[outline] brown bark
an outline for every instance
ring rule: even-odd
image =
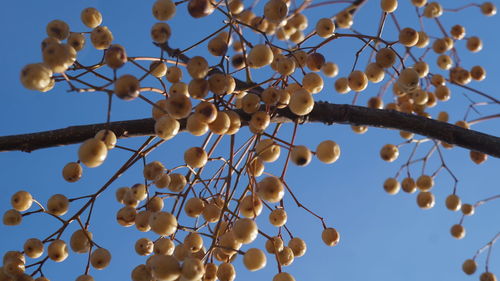
[[[296,121],[306,123],[313,122],[322,123],[329,125],[334,123],[364,125],[375,127],[396,129],[407,131],[452,144],[468,149],[485,153],[495,157],[500,157],[500,138],[472,130],[468,130],[454,125],[418,116],[390,110],[382,110],[350,105],[333,104],[325,102],[317,102],[313,110],[309,115],[302,117],[297,117],[287,109],[278,110],[273,116],[272,123],[284,123]],[[88,125],[72,126],[67,128],[36,133],[0,137],[0,151],[22,151],[29,152],[43,148],[79,143],[94,136],[96,132],[106,128],[106,123]],[[114,122],[109,123],[109,128],[120,138],[124,138],[150,135],[154,135],[154,119],[144,119]],[[248,120],[249,116],[239,111],[243,120]],[[181,129],[185,130],[185,120],[181,120]]]

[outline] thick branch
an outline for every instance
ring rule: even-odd
[[[452,144],[468,149],[485,153],[495,157],[500,157],[500,138],[475,131],[466,129],[450,124],[423,117],[390,110],[382,110],[350,105],[333,104],[325,102],[317,102],[312,113],[304,117],[297,117],[286,108],[276,112],[272,119],[273,123],[285,123],[297,120],[304,123],[315,122],[329,125],[334,123],[364,125],[375,127],[388,128],[407,131]],[[79,143],[94,136],[96,132],[106,128],[106,123],[89,125],[76,126],[50,131],[19,135],[0,137],[0,151],[14,151],[18,150],[28,152],[38,149]],[[154,119],[141,119],[127,121],[111,122],[108,127],[120,138],[150,135],[154,135]],[[249,115],[239,112],[243,120],[249,120]],[[185,120],[181,121],[181,130],[185,130]]]

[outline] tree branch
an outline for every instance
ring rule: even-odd
[[[500,138],[472,130],[468,130],[454,125],[415,115],[408,114],[392,110],[382,110],[350,105],[334,104],[326,102],[316,102],[313,110],[309,115],[301,117],[295,115],[287,108],[278,110],[274,113],[271,122],[276,123],[298,122],[303,123],[315,122],[330,125],[334,123],[359,125],[395,129],[407,131],[468,149],[481,152],[500,158]],[[9,151],[19,151],[30,152],[38,149],[79,143],[93,137],[99,130],[110,129],[120,138],[154,135],[154,120],[150,118],[143,119],[77,126],[43,132],[0,137],[0,152]],[[190,58],[177,49],[171,48],[168,43],[160,44],[154,44],[166,51],[168,55],[186,63]],[[241,91],[250,89],[259,95],[264,89],[252,83],[247,83],[235,78],[236,84],[236,89]],[[355,13],[367,0],[355,0],[349,8],[350,13]],[[244,121],[242,125],[246,125],[251,116],[241,111],[237,111]],[[181,131],[185,131],[186,119],[181,120]],[[213,68],[209,74],[223,72],[217,68]]]
[[[469,130],[450,124],[419,116],[404,113],[392,110],[381,110],[358,106],[341,104],[334,104],[326,102],[316,102],[314,109],[308,116],[299,117],[290,112],[287,108],[279,110],[273,115],[272,122],[277,123],[284,123],[297,121],[303,123],[322,123],[328,125],[336,123],[343,124],[365,125],[375,127],[396,129],[407,131],[452,144],[468,149],[485,153],[495,157],[500,157],[500,138],[472,130]],[[93,137],[100,130],[108,128],[114,132],[118,138],[124,138],[154,135],[154,119],[143,119],[87,125],[73,126],[67,128],[36,133],[0,137],[0,152],[7,151],[21,151],[30,152],[38,149],[79,143]],[[250,116],[238,110],[238,112],[244,121],[242,125],[247,125]],[[185,131],[185,118],[181,123],[181,131]]]

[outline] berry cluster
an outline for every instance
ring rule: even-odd
[[[53,20],[46,25],[47,37],[42,43],[42,63],[27,64],[21,71],[21,83],[28,89],[47,92],[58,83],[67,83],[73,92],[101,92],[109,96],[109,115],[113,97],[125,101],[142,100],[151,105],[155,133],[138,148],[128,148],[117,144],[117,133],[109,129],[100,130],[78,147],[78,161],[70,162],[62,169],[62,177],[69,183],[79,181],[85,168],[96,168],[105,161],[112,149],[123,149],[134,153],[105,185],[92,194],[75,198],[56,193],[45,204],[39,203],[28,191],[19,191],[11,197],[12,208],[4,213],[3,222],[7,225],[19,225],[25,216],[37,213],[47,214],[61,221],[63,226],[45,239],[29,238],[21,251],[6,252],[0,270],[0,280],[48,280],[40,270],[46,261],[63,262],[69,255],[69,249],[75,253],[89,255],[89,264],[76,281],[92,281],[90,266],[99,271],[111,263],[111,252],[99,245],[89,226],[94,203],[100,194],[108,190],[117,178],[138,162],[145,161],[139,183],[116,189],[116,200],[122,206],[116,212],[117,223],[124,227],[135,227],[138,231],[155,233],[156,239],[139,238],[132,247],[138,255],[146,257],[145,261],[130,271],[133,281],[208,280],[233,281],[238,270],[231,263],[240,254],[248,271],[263,269],[270,255],[276,259],[278,270],[272,281],[293,281],[295,277],[281,270],[306,253],[307,242],[291,233],[284,197],[289,197],[301,208],[320,220],[323,228],[321,238],[327,246],[336,246],[340,239],[340,233],[299,201],[286,179],[288,165],[306,166],[315,158],[329,165],[339,159],[341,147],[333,140],[322,140],[313,150],[305,145],[295,143],[298,128],[315,109],[317,96],[325,91],[325,80],[334,78],[333,89],[341,95],[354,91],[353,104],[370,85],[386,81],[379,94],[368,99],[367,108],[390,110],[432,118],[428,110],[451,98],[450,84],[465,89],[471,81],[483,81],[487,71],[479,65],[466,68],[461,64],[456,46],[463,43],[469,52],[478,52],[484,47],[480,37],[466,35],[465,27],[458,24],[446,30],[438,19],[446,11],[439,2],[411,1],[420,19],[437,22],[443,34],[437,36],[409,27],[400,28],[394,15],[398,12],[398,0],[380,0],[381,21],[376,35],[360,34],[353,29],[355,14],[367,0],[356,0],[332,16],[318,19],[311,29],[304,11],[315,6],[308,0],[293,10],[289,0],[268,0],[259,12],[239,0],[220,1],[204,0],[157,0],[152,7],[152,15],[158,21],[150,28],[151,40],[161,49],[158,57],[130,57],[125,47],[115,43],[111,29],[102,25],[103,17],[96,8],[86,8],[81,13],[81,21],[92,31],[80,33],[73,32],[65,21]],[[385,144],[380,151],[380,157],[387,162],[397,161],[402,145],[415,145],[414,151],[395,177],[386,179],[382,187],[388,194],[396,194],[401,187],[407,194],[419,191],[416,200],[420,208],[427,209],[435,206],[434,179],[443,168],[453,175],[444,162],[440,147],[451,148],[450,144],[437,142],[422,159],[412,160],[416,147],[430,139],[417,139],[412,132],[400,131],[404,144]],[[226,17],[223,27],[183,50],[172,48],[168,41],[175,33],[168,23],[176,18],[177,9],[184,6],[194,19],[218,13]],[[145,157],[162,144],[176,137],[182,131],[204,140],[200,145],[187,147],[180,165],[174,166],[171,159],[147,162]],[[319,49],[344,38],[356,38],[365,44],[356,55],[351,71],[339,78],[340,68]],[[418,162],[426,163],[436,150],[443,164],[435,173],[411,177],[409,167]],[[462,204],[455,185],[453,193],[445,199],[446,208],[452,211],[461,210],[464,216],[472,215],[476,207],[496,197],[473,204]],[[76,58],[89,40],[94,49],[103,51],[103,61],[85,67]],[[398,37],[391,40],[382,37],[384,22],[390,18],[398,25]],[[268,213],[268,222],[278,230],[276,235],[265,233],[254,220],[265,211]],[[496,7],[490,2],[471,5],[487,16],[496,15]],[[283,121],[286,117],[294,123],[292,137],[288,140],[281,136]],[[463,219],[451,228],[451,235],[458,239],[465,237]],[[364,70],[357,69],[359,53],[372,51]],[[473,275],[477,266],[474,258],[463,263],[463,272]],[[83,207],[68,217],[71,201],[87,200]],[[486,154],[471,150],[470,159],[479,164],[486,160]],[[274,163],[284,163],[280,176],[265,170]],[[123,65],[134,65],[143,75],[122,73]],[[267,80],[256,83],[251,77],[266,70],[270,73]],[[81,227],[64,240],[66,228],[71,222]],[[216,154],[223,139],[229,142],[227,154]],[[480,281],[495,281],[495,275],[487,271],[480,276]],[[253,243],[259,235],[267,239],[263,250]],[[352,124],[352,131],[361,134],[367,131],[367,126]],[[442,110],[435,119],[448,123],[448,113]],[[206,54],[187,56],[188,51],[201,49],[203,44]],[[468,129],[472,123],[461,119],[455,125]],[[104,86],[85,80],[89,76],[103,80]],[[438,58],[432,62],[425,55],[433,51]],[[26,266],[26,257],[42,260]],[[112,77],[99,72],[104,68],[112,69]],[[408,174],[401,182],[397,179],[406,167]],[[157,101],[146,95],[146,91],[157,94]],[[383,96],[391,86],[393,97]],[[235,135],[246,140],[237,145]],[[39,266],[28,275],[25,269]],[[39,208],[28,213],[34,202]],[[80,217],[85,214],[89,217],[85,223]],[[489,242],[490,248],[498,237]],[[384,99],[392,101],[384,106]]]

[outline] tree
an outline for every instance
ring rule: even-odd
[[[44,273],[52,280],[76,278],[83,273],[104,279],[117,276],[118,265],[112,263],[123,254],[134,262],[122,268],[121,279],[133,274],[133,280],[176,279],[182,269],[183,280],[197,280],[203,273],[202,262],[219,264],[219,280],[231,280],[232,269],[240,276],[247,270],[260,269],[267,255],[267,279],[282,271],[296,273],[290,263],[304,253],[303,237],[310,253],[317,245],[307,238],[297,211],[311,216],[316,239],[330,246],[342,247],[347,225],[317,209],[337,210],[335,206],[319,206],[328,203],[317,189],[314,198],[301,190],[300,172],[311,185],[319,175],[308,165],[312,157],[335,166],[352,158],[357,174],[369,174],[360,155],[345,153],[350,145],[359,146],[360,137],[336,125],[324,132],[327,124],[351,124],[353,132],[364,133],[368,126],[401,130],[401,136],[371,135],[364,138],[376,143],[364,152],[388,162],[399,161],[400,169],[385,170],[370,183],[391,194],[408,192],[422,209],[446,205],[452,212],[457,224],[447,221],[446,229],[456,238],[463,239],[465,222],[476,207],[500,197],[462,189],[462,182],[476,175],[456,173],[469,157],[478,165],[489,156],[500,157],[497,102],[492,89],[483,90],[477,82],[484,79],[484,68],[474,66],[481,55],[467,55],[488,46],[489,35],[474,37],[481,32],[480,27],[455,25],[454,15],[496,14],[492,3],[470,4],[450,10],[434,1],[418,8],[404,2],[393,12],[395,1],[337,1],[290,3],[274,0],[264,3],[246,3],[222,1],[215,6],[204,0],[179,1],[158,0],[152,7],[146,4],[148,27],[142,30],[142,9],[129,19],[116,16],[121,25],[108,22],[121,7],[90,9],[83,5],[65,15],[67,23],[44,17],[48,34],[37,32],[36,37],[42,39],[42,64],[30,64],[21,70],[21,84],[30,89],[50,91],[46,94],[31,93],[29,99],[53,99],[53,104],[45,105],[50,112],[56,109],[55,101],[65,97],[52,92],[68,90],[71,99],[89,99],[101,114],[95,118],[87,113],[89,124],[56,130],[51,129],[83,122],[81,118],[48,123],[46,132],[0,137],[0,151],[33,151],[29,158],[36,159],[38,152],[55,164],[69,183],[39,193],[36,187],[26,187],[25,192],[7,194],[13,205],[5,208],[4,223],[13,226],[23,221],[21,228],[3,228],[6,241],[17,239],[16,230],[25,241],[25,256],[38,257],[40,247],[46,249],[40,258],[23,261],[17,253],[10,252],[4,260],[1,278],[9,280],[5,275],[37,278]],[[466,261],[464,272],[471,273],[477,259],[480,280],[493,280],[489,272],[499,271],[490,257],[493,244],[498,238],[488,227],[485,247],[473,242],[480,255],[466,254],[476,261]],[[32,163],[28,168],[18,165],[8,169],[9,173],[22,173],[19,182],[27,182],[26,175],[45,169]],[[81,266],[63,274],[61,265],[53,263],[67,259],[64,248],[71,248],[69,260]],[[53,156],[53,152],[65,149],[34,150],[75,143],[64,155]],[[148,232],[115,230],[116,211],[119,224]],[[50,227],[41,231],[25,228],[37,224],[35,217]],[[50,177],[37,184],[47,187],[63,179]],[[497,159],[489,159],[484,170],[491,175]],[[273,256],[281,246],[279,240],[272,247],[275,234],[283,238],[286,247]],[[110,276],[95,270],[106,267],[111,253]],[[155,253],[170,253],[175,241],[174,257],[151,253],[154,240]],[[74,103],[65,117],[81,110]],[[23,248],[6,242],[5,251]],[[31,129],[27,126],[8,130],[18,133]],[[436,190],[432,183],[449,187],[446,191]],[[112,239],[123,235],[129,238],[114,244]],[[115,142],[113,136],[120,138],[147,136]],[[76,53],[82,40],[86,40],[86,47]],[[25,188],[13,181],[15,191]],[[489,134],[468,129],[472,125]],[[3,152],[23,159],[26,155]],[[130,255],[133,246],[140,257]],[[282,274],[274,280],[290,280]],[[312,278],[325,280],[326,273]],[[37,132],[42,127],[37,123],[32,129]],[[81,10],[83,25],[76,17]],[[238,256],[234,268],[229,261]],[[491,20],[478,17],[478,23]],[[426,1],[411,1],[416,6]],[[482,65],[491,74],[486,61]],[[453,264],[458,272],[462,264]],[[17,161],[6,157],[5,163]],[[363,232],[364,224],[355,227]],[[337,173],[348,173],[347,167]]]

